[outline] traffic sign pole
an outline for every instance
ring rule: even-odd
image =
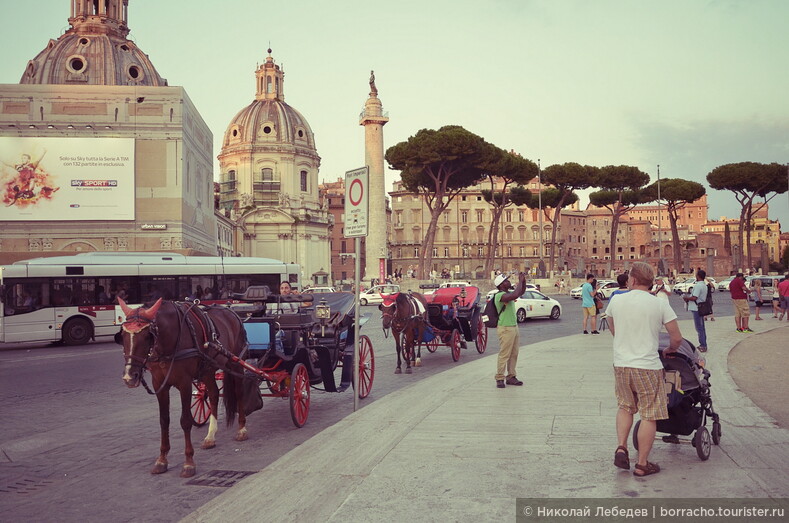
[[[360,323],[361,255],[361,237],[368,235],[369,210],[369,167],[364,167],[346,172],[345,185],[346,189],[345,208],[344,237],[355,237],[355,276],[354,280],[356,297],[354,315],[354,352],[353,361],[354,411],[359,409],[359,386],[360,370],[359,365]]]

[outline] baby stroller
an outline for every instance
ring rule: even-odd
[[[706,460],[710,457],[711,444],[719,445],[722,434],[719,416],[713,410],[709,379],[711,375],[704,367],[698,356],[695,346],[685,338],[676,353],[664,355],[663,350],[669,346],[669,335],[665,332],[660,335],[659,350],[661,361],[666,371],[678,371],[681,378],[681,389],[669,392],[669,419],[656,421],[657,432],[671,434],[662,440],[672,443],[681,443],[677,435],[688,436],[694,433],[691,442],[701,460]],[[638,431],[641,421],[637,421],[633,431],[633,445],[638,450]],[[707,416],[712,418],[711,434],[706,428]]]

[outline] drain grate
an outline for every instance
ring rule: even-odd
[[[246,477],[255,473],[251,471],[240,471],[214,470],[197,477],[187,482],[186,485],[191,485],[215,487],[230,487]]]
[[[40,489],[53,483],[51,480],[45,480],[29,479],[25,478],[9,484],[4,485],[0,485],[0,492],[6,493],[29,494],[39,491]]]

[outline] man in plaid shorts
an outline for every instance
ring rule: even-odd
[[[675,352],[683,340],[676,318],[668,300],[660,299],[648,292],[654,281],[654,272],[651,266],[643,262],[635,262],[629,272],[628,285],[630,292],[617,296],[616,300],[611,300],[606,311],[610,331],[613,336],[615,386],[618,408],[616,419],[618,446],[615,452],[614,465],[620,468],[629,469],[628,441],[634,415],[637,411],[642,419],[638,433],[638,460],[633,474],[640,477],[660,472],[660,466],[647,460],[656,434],[656,420],[668,419],[667,398],[664,386],[664,371],[658,353],[660,331],[664,324],[670,336],[670,345],[666,353]]]

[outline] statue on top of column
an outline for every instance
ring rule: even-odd
[[[371,94],[376,95],[379,93],[375,84],[375,79],[374,72],[375,71],[371,70],[371,74],[369,82],[371,90]]]

